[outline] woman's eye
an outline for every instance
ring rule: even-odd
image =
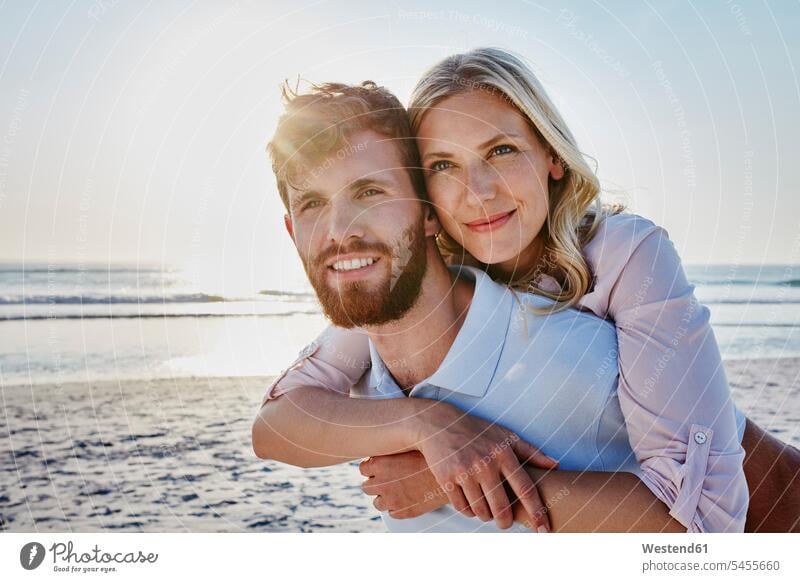
[[[446,160],[435,161],[430,167],[431,172],[439,172],[447,169],[451,167],[452,163]]]
[[[493,147],[490,151],[490,156],[501,155],[511,153],[516,149],[509,145],[504,144]]]

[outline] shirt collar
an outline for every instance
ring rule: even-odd
[[[513,294],[509,288],[495,282],[485,273],[477,268],[465,266],[449,266],[450,270],[462,277],[475,282],[475,291],[464,322],[444,360],[436,372],[420,384],[431,384],[447,390],[481,398],[488,389],[494,376],[505,342],[511,318],[513,305]],[[369,386],[383,393],[400,389],[386,367],[372,341],[369,344],[372,363],[369,374]]]

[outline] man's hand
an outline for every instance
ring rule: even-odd
[[[470,415],[447,403],[436,402],[417,417],[418,427],[417,448],[423,455],[436,480],[447,495],[455,510],[469,517],[476,516],[483,521],[494,520],[499,528],[506,529],[514,523],[512,509],[504,484],[508,485],[510,489],[532,518],[537,531],[550,531],[549,520],[536,487],[523,466],[526,462],[545,469],[557,468],[558,463],[504,427]]]
[[[372,504],[380,511],[387,511],[392,518],[404,519],[417,517],[446,505],[449,499],[429,469],[423,455],[417,451],[374,457],[364,461],[359,466],[361,474],[368,478],[362,485],[362,489],[367,495],[376,496]]]

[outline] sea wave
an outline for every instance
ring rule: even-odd
[[[295,311],[285,311],[277,313],[159,313],[116,313],[112,315],[106,314],[71,314],[55,315],[51,314],[23,315],[18,314],[6,316],[0,315],[0,322],[19,321],[66,320],[124,319],[154,319],[191,318],[209,318],[272,317],[285,317],[297,315],[318,315],[319,311],[309,311],[297,310]]]
[[[776,286],[787,287],[800,287],[800,279],[765,280],[764,278],[744,279],[726,279],[722,278],[716,279],[707,279],[700,277],[692,278],[691,282],[697,285],[710,286],[740,285],[761,286],[767,286],[772,287]]]
[[[55,304],[63,305],[102,304],[149,304],[172,303],[214,303],[233,300],[217,295],[198,293],[144,296],[124,295],[113,295],[107,296],[99,295],[14,295],[0,296],[0,305],[19,305],[23,304],[38,305],[51,305]]]
[[[184,293],[157,295],[130,295],[126,294],[114,295],[88,294],[77,295],[73,294],[62,294],[0,295],[0,305],[86,305],[109,304],[169,304],[192,303],[207,303],[261,301],[278,298],[297,301],[313,298],[312,294],[271,291],[262,291],[255,295],[248,297],[227,297],[215,294],[199,293]]]
[[[731,299],[704,298],[699,302],[706,305],[795,305],[800,304],[800,299],[796,298],[784,299]]]

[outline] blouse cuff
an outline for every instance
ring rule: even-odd
[[[713,432],[710,428],[695,424],[690,429],[686,460],[681,469],[682,481],[678,495],[669,514],[680,522],[688,527],[688,531],[700,531],[701,521],[695,520],[707,470],[708,460]]]
[[[721,532],[744,532],[749,493],[741,466],[742,454],[731,454],[711,455],[713,430],[703,425],[693,424],[690,429],[685,462],[681,464],[673,459],[662,457],[651,458],[643,463],[641,479],[654,495],[671,508],[670,515],[686,527],[688,533]],[[722,481],[727,485],[720,490],[719,483],[709,483],[709,464],[713,464],[714,474],[723,477]],[[730,463],[730,471],[725,470],[724,463]]]
[[[319,348],[319,344],[315,341],[312,342],[306,346],[298,353],[298,357],[286,368],[278,375],[268,387],[265,395],[261,403],[261,408],[269,401],[274,399],[290,391],[295,387],[299,387],[290,383],[286,383],[279,385],[288,373],[302,362],[316,353]]]

